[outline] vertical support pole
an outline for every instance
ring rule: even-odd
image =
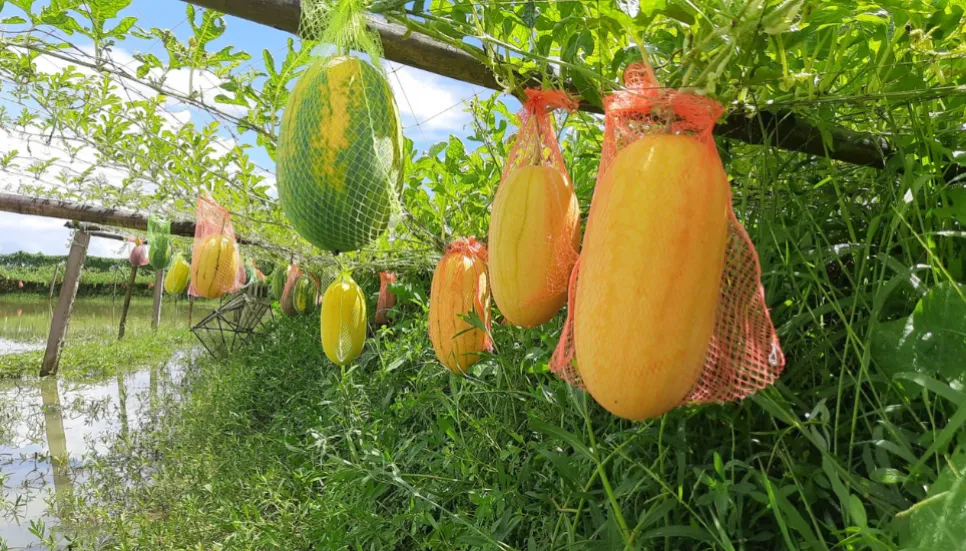
[[[128,310],[129,308],[138,270],[138,266],[132,265],[131,274],[127,285],[125,297],[121,312],[118,339],[122,339],[125,333],[126,321]]]
[[[52,301],[53,296],[56,285],[56,281],[60,266],[59,264],[56,264],[53,274],[49,292],[49,298],[48,296],[49,301]]]
[[[73,237],[66,268],[65,275],[57,305],[52,320],[45,353],[40,372],[41,377],[56,374],[68,327],[70,317],[79,282],[81,272],[85,261],[91,234],[85,232],[77,231]]]
[[[157,269],[154,290],[154,298],[152,322],[152,329],[157,330],[160,320],[163,295],[164,271],[163,269]]]

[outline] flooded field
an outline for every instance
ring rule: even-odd
[[[92,462],[110,461],[108,443],[142,428],[148,420],[160,414],[162,404],[171,404],[178,392],[184,372],[198,352],[193,343],[188,350],[177,352],[162,365],[122,373],[105,379],[80,383],[58,378],[37,379],[33,377],[0,379],[0,550],[68,549],[66,531],[72,527],[62,522],[78,488],[88,475]],[[26,295],[0,295],[0,356],[44,349],[54,304],[45,297]],[[109,297],[77,298],[70,323],[67,344],[82,342],[111,342],[116,339],[123,301]],[[127,319],[127,339],[137,339],[150,330],[152,306],[151,298],[139,297],[132,300]],[[162,308],[161,327],[182,329],[189,327],[189,303],[185,300],[166,300]],[[214,304],[202,302],[191,307],[190,321],[197,322],[210,312]]]
[[[18,353],[43,348],[46,340],[55,303],[40,296],[14,294],[0,296],[0,354]],[[106,339],[117,335],[123,301],[121,298],[100,297],[76,299],[72,314],[68,334],[68,343],[76,339]],[[132,299],[126,323],[127,333],[133,333],[150,328],[153,303],[150,297],[137,297]],[[189,303],[186,299],[176,300],[166,298],[162,306],[161,326],[185,328],[189,327]],[[211,311],[216,304],[211,301],[199,301],[191,308],[190,319],[195,324]]]
[[[48,378],[38,382],[0,381],[0,549],[65,549],[64,527],[60,521],[77,485],[84,480],[91,462],[108,460],[108,442],[118,437],[125,438],[128,432],[140,430],[162,404],[170,404],[179,391],[183,374],[194,356],[188,353],[178,353],[163,366],[134,372],[91,384],[75,384]]]

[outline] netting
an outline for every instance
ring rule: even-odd
[[[293,295],[293,304],[296,311],[299,315],[307,315],[314,311],[318,304],[319,294],[318,284],[315,279],[309,274],[303,274],[295,283]]]
[[[142,267],[147,265],[149,261],[148,256],[148,246],[142,242],[140,238],[136,238],[134,242],[135,244],[129,255],[129,263],[133,266]]]
[[[344,273],[327,288],[324,294],[320,318],[320,334],[324,353],[336,365],[343,366],[352,361],[361,354],[365,342],[366,330],[366,301],[361,289],[348,273]]]
[[[149,215],[147,233],[148,233],[149,255],[150,264],[157,270],[162,270],[166,269],[170,260],[171,254],[170,221],[160,219]]]
[[[492,350],[491,330],[490,292],[486,268],[488,255],[486,247],[471,236],[453,242],[438,264],[433,276],[430,300],[429,319],[430,338],[437,356],[441,363],[453,372],[464,373],[469,366],[479,361],[481,352]],[[476,321],[476,325],[469,323],[471,319]]]
[[[170,268],[164,279],[164,288],[167,293],[176,295],[185,291],[188,285],[190,273],[190,267],[179,252],[172,259]]]
[[[706,403],[739,400],[773,383],[784,368],[784,358],[765,303],[757,254],[746,232],[736,218],[730,200],[730,189],[716,192],[727,192],[726,244],[710,339],[703,353],[703,365],[682,403]],[[610,192],[618,193],[607,186],[618,177],[609,177],[608,172],[620,152],[647,136],[670,135],[677,145],[699,149],[701,165],[681,166],[677,173],[659,166],[653,174],[644,174],[639,184],[676,191],[687,178],[702,178],[707,171],[721,172],[719,181],[727,185],[711,132],[714,124],[723,112],[722,107],[710,99],[659,87],[650,66],[637,63],[628,68],[625,77],[626,90],[616,92],[605,100],[605,139],[598,178],[584,241],[584,257],[597,224],[606,224],[607,220],[597,220],[597,212],[608,204]],[[572,384],[582,385],[580,371],[581,354],[575,321],[581,314],[579,283],[581,258],[571,276],[567,322],[551,363],[553,371]],[[646,238],[658,244],[648,250],[661,250],[674,255],[675,242],[656,242],[669,237],[658,231]],[[658,270],[677,270],[676,278],[699,277],[667,262],[667,258],[661,258]],[[693,196],[696,201],[707,202],[714,191],[706,188],[700,196]],[[679,266],[692,266],[705,260],[685,257]],[[657,335],[656,339],[684,338],[676,334]],[[657,159],[656,163],[673,165],[672,159]],[[665,320],[652,320],[657,331]],[[643,370],[643,366],[623,366],[629,369]],[[653,358],[640,358],[639,362],[651,363]],[[594,293],[607,293],[611,291],[596,289]],[[616,202],[623,196],[614,195]]]
[[[219,298],[228,293],[237,291],[239,287],[238,272],[241,260],[229,212],[217,204],[209,195],[199,196],[197,203],[194,241],[192,250],[190,296],[207,298]]]
[[[569,278],[579,251],[580,233],[579,206],[564,163],[553,127],[552,110],[557,109],[575,110],[578,104],[564,92],[559,90],[526,89],[527,99],[519,113],[520,128],[508,157],[493,204],[489,232],[489,270],[494,300],[508,322],[530,328],[548,321],[565,303]]]
[[[283,291],[280,300],[280,308],[283,314],[290,317],[299,315],[295,305],[295,292],[296,282],[301,278],[302,273],[298,265],[292,264],[287,271],[287,276]]]
[[[386,231],[394,214],[399,211],[398,197],[404,166],[402,126],[390,85],[379,67],[379,40],[365,25],[364,2],[358,0],[316,1],[303,2],[300,35],[335,45],[343,55],[318,58],[301,76],[289,96],[280,127],[276,161],[280,205],[298,233],[317,247],[331,251],[351,251],[365,247]],[[346,55],[351,49],[361,49],[369,55],[369,61]]]
[[[396,305],[396,297],[389,288],[390,285],[396,283],[397,279],[397,275],[393,272],[380,272],[380,285],[375,316],[375,323],[379,325],[389,325],[389,320],[388,313]]]
[[[273,299],[280,301],[283,294],[288,274],[288,268],[283,265],[279,265],[274,268],[272,274],[271,291]]]

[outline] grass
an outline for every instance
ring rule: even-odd
[[[853,425],[834,421],[856,385],[833,380],[805,397],[788,387],[802,382],[802,373],[791,372],[783,383],[739,404],[679,409],[653,422],[629,423],[607,414],[582,392],[569,387],[544,371],[553,341],[546,334],[496,325],[497,354],[478,365],[473,378],[454,377],[437,364],[423,330],[425,318],[416,314],[372,340],[364,358],[342,370],[324,360],[315,324],[303,318],[283,319],[268,338],[227,363],[205,363],[192,379],[192,391],[157,429],[117,443],[115,454],[130,459],[95,470],[90,493],[80,499],[75,510],[109,538],[112,548],[165,549],[470,549],[896,549],[892,517],[926,496],[921,484],[935,477],[942,461],[928,462],[913,476],[931,439],[912,435],[910,421],[934,435],[951,408],[925,391],[905,403],[879,382],[873,392],[893,405],[886,410],[859,410]],[[910,404],[927,399],[930,416]],[[140,475],[147,467],[155,474],[148,481]],[[74,543],[83,549],[92,543],[82,539]]]
[[[146,330],[128,333],[123,340],[117,341],[114,335],[100,337],[68,340],[62,352],[59,373],[60,377],[76,381],[91,381],[155,365],[168,359],[174,351],[193,342],[194,338],[186,329],[161,328],[156,333]],[[43,349],[16,354],[0,355],[0,379],[29,377],[38,375],[44,353]]]

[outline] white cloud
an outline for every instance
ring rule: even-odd
[[[481,90],[477,87],[473,86],[417,69],[394,63],[387,63],[388,77],[400,111],[406,134],[418,141],[421,131],[430,139],[436,139],[442,135],[461,134],[471,121],[471,115],[466,112],[466,102]]]

